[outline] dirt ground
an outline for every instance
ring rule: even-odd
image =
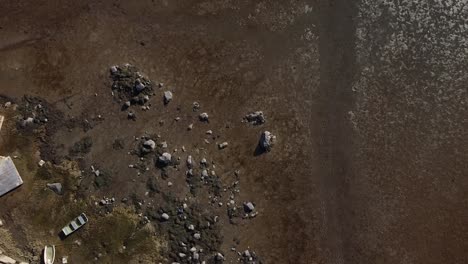
[[[219,216],[219,222],[204,231],[214,242],[219,234],[220,240],[207,255],[222,251],[227,263],[239,263],[237,251],[254,250],[265,263],[468,263],[467,196],[467,110],[468,100],[463,58],[468,54],[462,43],[466,30],[464,7],[442,5],[394,8],[391,1],[282,1],[214,0],[68,1],[43,0],[19,1],[2,0],[0,12],[0,85],[1,103],[12,101],[20,106],[18,110],[0,107],[7,120],[0,134],[0,155],[18,156],[14,160],[25,182],[22,187],[0,198],[0,217],[6,224],[0,228],[0,249],[18,259],[37,263],[44,244],[57,244],[58,256],[68,256],[71,263],[172,263],[171,245],[171,225],[150,219],[147,226],[143,217],[163,207],[169,211],[185,202],[194,208],[190,217]],[[112,95],[109,66],[133,64],[156,85],[147,111],[131,105],[136,121],[128,119],[121,102]],[[200,193],[193,197],[186,182],[184,161],[191,154],[197,163],[205,156],[221,182],[222,195],[214,195],[210,186],[200,187]],[[167,143],[171,154],[181,157],[181,164],[163,176],[150,157],[141,158],[133,153],[144,134]],[[17,127],[25,95],[42,98],[51,120],[32,132]],[[230,187],[238,179],[240,192],[234,196],[236,203],[255,202],[257,217],[229,223],[226,211]],[[57,233],[69,220],[83,210],[91,216],[89,224],[68,239],[60,240]],[[277,141],[271,152],[256,156],[255,151],[260,135],[265,129],[277,135]],[[241,122],[246,113],[259,110],[265,113],[267,122],[259,127]],[[424,16],[419,24],[404,10],[441,18],[433,30]],[[62,182],[66,191],[63,196],[57,196],[44,186],[51,182]],[[86,136],[93,142],[88,151],[69,151]],[[110,181],[99,188],[90,166],[100,170]],[[105,196],[117,200],[111,208],[96,204]],[[175,98],[165,106],[162,93],[171,90]],[[200,122],[197,115],[202,112],[210,113],[209,123]],[[200,112],[192,111],[193,101],[200,102]],[[230,142],[226,149],[218,150],[217,143]],[[37,163],[41,158],[48,162],[44,168],[38,168]],[[140,164],[144,170],[129,168],[130,164]]]

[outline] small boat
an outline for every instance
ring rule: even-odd
[[[83,213],[82,213],[65,226],[62,230],[62,232],[65,237],[76,231],[76,230],[80,228],[88,222],[88,220],[87,216]]]
[[[45,246],[44,251],[43,260],[44,264],[53,264],[55,259],[55,246],[53,245],[51,246]]]

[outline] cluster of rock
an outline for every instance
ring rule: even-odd
[[[227,257],[218,248],[221,243],[218,222],[219,216],[211,215],[215,210],[200,209],[198,205],[193,207],[186,202],[173,201],[168,204],[157,208],[143,200],[134,201],[137,210],[145,208],[147,209],[137,214],[142,218],[142,224],[150,224],[152,221],[170,234],[168,258],[173,264],[180,263],[200,264],[209,263],[223,263]],[[199,188],[206,188],[210,206],[219,207],[225,206],[232,225],[239,221],[256,217],[258,212],[254,203],[250,201],[238,204],[235,200],[240,191],[239,186],[239,171],[234,172],[236,179],[230,186],[224,186],[216,172],[216,162],[190,152],[185,155],[185,178],[191,193],[196,196]],[[138,175],[151,169],[147,166],[147,161],[152,161],[161,172],[161,178],[164,180],[168,178],[171,171],[180,171],[180,158],[176,149],[169,151],[167,142],[161,140],[159,135],[137,137],[133,153],[139,157],[138,163],[129,165],[130,168],[139,169]],[[135,67],[127,64],[121,67],[117,66],[111,67],[112,89],[124,103],[124,109],[128,109],[136,104],[143,105],[149,101],[149,97],[155,94],[150,80],[142,76]],[[276,136],[265,130],[260,137],[259,146],[266,151],[271,151],[276,141]],[[244,117],[245,122],[255,125],[263,125],[266,121],[263,111],[256,111],[248,114]],[[239,255],[238,262],[251,264],[259,263],[256,254],[247,250]],[[197,117],[201,123],[209,123],[210,117],[208,113],[200,111],[201,107],[198,102],[193,102],[192,107],[193,112],[200,112]],[[154,193],[162,191],[155,177],[150,177],[148,184],[149,190]],[[173,93],[167,89],[162,96],[163,102],[166,106],[173,101]],[[216,143],[218,150],[226,149],[230,144],[226,141]],[[137,115],[132,111],[128,111],[128,117],[135,120]],[[101,205],[111,204],[115,200],[101,200]],[[187,127],[187,131],[192,131],[195,125],[191,122]],[[213,136],[213,130],[207,130],[206,135]],[[182,152],[190,151],[181,146]],[[181,117],[176,117],[174,121],[180,121]],[[168,181],[167,186],[172,186],[172,182]],[[164,124],[164,120],[160,120],[160,125]],[[223,197],[225,192],[229,197]],[[209,144],[208,138],[204,142]],[[213,141],[217,138],[212,136]],[[125,199],[125,204],[129,200]]]

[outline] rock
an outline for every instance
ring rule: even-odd
[[[110,67],[110,71],[111,75],[113,75],[117,74],[119,69],[118,70],[118,66],[114,66],[116,65]]]
[[[195,252],[193,252],[192,259],[195,260],[199,260],[200,256],[199,258],[199,253]]]
[[[247,120],[247,122],[251,123],[254,125],[260,125],[265,123],[266,121],[262,111],[258,111],[250,113],[245,116],[245,120]]]
[[[172,92],[168,91],[165,91],[164,94],[164,103],[167,104],[171,101],[172,101],[173,97],[173,96]]]
[[[158,160],[161,165],[166,166],[170,164],[171,162],[172,157],[170,153],[165,152],[160,156],[159,156]]]
[[[127,115],[128,119],[136,120],[136,116],[135,113],[131,112],[127,112],[129,113]]]
[[[7,256],[3,255],[1,255],[0,258],[0,263],[7,264],[15,264],[16,262],[15,260]]]
[[[150,139],[151,140],[146,140],[143,144],[142,152],[147,153],[152,151],[156,148],[156,144],[155,141],[154,141]]]
[[[193,124],[190,124],[187,129],[190,130],[194,129],[193,128]]]
[[[213,134],[213,131],[212,130],[208,130],[207,132],[206,130],[206,134],[211,135]]]
[[[219,149],[223,149],[227,147],[228,146],[228,142],[224,142],[218,145]]]
[[[246,250],[243,252],[243,256],[249,258],[251,257],[251,252],[250,254],[249,250]]]
[[[96,177],[99,177],[100,175],[100,171],[99,170],[95,170],[94,173]]]
[[[187,158],[187,159],[186,163],[188,168],[190,169],[193,168],[193,160],[191,155],[190,154]]]
[[[30,117],[27,118],[23,120],[22,119],[21,126],[24,127],[25,127],[34,123],[34,118]]]
[[[161,147],[163,148],[167,148],[168,146],[167,142],[165,141],[161,143]]]
[[[205,178],[209,176],[208,172],[205,168],[203,171],[202,169],[201,175],[204,179]]]
[[[61,183],[51,183],[47,184],[47,187],[54,192],[59,195],[62,195],[63,194],[63,190],[62,185]]]
[[[127,101],[125,102],[123,107],[125,108],[129,108],[131,106],[131,102],[129,101]]]
[[[192,108],[194,112],[199,110],[200,108],[200,104],[197,102],[193,102],[192,107]]]
[[[145,86],[140,80],[136,80],[135,85],[135,91],[138,93],[142,92],[146,87]]]
[[[221,253],[218,252],[215,256],[215,259],[218,261],[224,261],[225,258],[224,257]]]
[[[207,122],[209,118],[209,115],[208,114],[204,112],[203,114],[202,112],[199,116],[200,121]]]
[[[202,161],[201,159],[200,164],[206,166],[207,165],[207,161],[206,158],[202,158]]]
[[[0,226],[1,228],[4,224],[2,220],[0,218]],[[1,253],[0,252],[0,254],[1,254]]]
[[[180,258],[185,258],[186,256],[186,254],[184,253],[180,253],[178,254]]]
[[[167,213],[163,213],[161,216],[161,219],[165,221],[169,220],[170,217],[169,216]]]
[[[10,107],[12,103],[10,102],[6,102],[4,105],[5,108],[9,108]]]
[[[276,140],[276,136],[275,136],[271,133],[268,131],[264,131],[261,136],[260,141],[260,145],[264,150],[269,151],[270,151],[274,144]]]
[[[195,230],[195,228],[193,224],[191,224],[187,226],[187,229],[191,231]]]
[[[195,233],[193,236],[194,238],[198,240],[201,239],[201,234],[199,233]]]
[[[244,204],[244,210],[248,213],[253,212],[255,209],[255,207],[253,203],[251,202],[247,202],[245,203]]]
[[[27,262],[19,262],[19,264],[30,264]]]
[[[46,163],[44,160],[40,160],[38,163],[39,167],[45,166],[43,165]]]

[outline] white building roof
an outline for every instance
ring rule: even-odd
[[[23,182],[11,158],[9,157],[4,157],[0,156],[0,196],[1,196],[18,187],[23,184]]]

